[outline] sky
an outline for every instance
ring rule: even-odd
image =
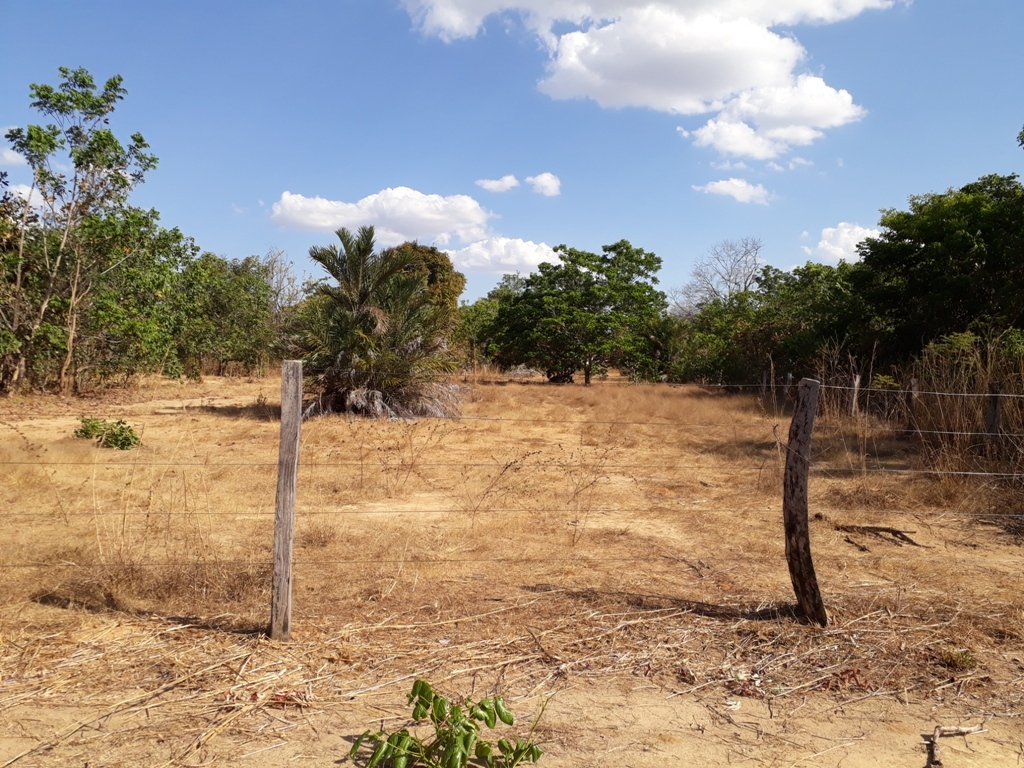
[[[686,284],[694,264],[722,241],[758,237],[765,261],[784,270],[811,261],[855,260],[858,240],[876,233],[880,209],[906,208],[908,197],[961,186],[983,175],[1024,171],[1024,153],[1015,141],[1024,121],[1024,4],[1019,0],[266,0],[92,0],[0,1],[0,131],[43,121],[29,106],[29,83],[58,84],[58,67],[86,67],[100,83],[117,73],[128,92],[109,122],[121,139],[140,131],[161,161],[131,201],[160,212],[163,226],[179,228],[204,249],[234,259],[282,248],[301,275],[321,276],[306,255],[311,246],[337,242],[334,230],[374,224],[381,247],[414,239],[446,249],[468,280],[464,301],[485,295],[505,272],[530,272],[560,244],[593,252],[622,239],[661,257],[660,287],[668,291]],[[0,140],[0,166],[16,189],[32,180],[27,165]]]

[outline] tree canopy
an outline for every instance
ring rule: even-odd
[[[642,351],[643,325],[659,315],[668,306],[664,294],[654,287],[661,261],[656,255],[634,247],[626,239],[604,247],[600,255],[562,246],[555,247],[560,263],[542,263],[538,269],[500,299],[494,323],[498,360],[505,365],[523,364],[538,368],[553,382],[570,382],[575,372],[581,369],[586,384],[616,359],[625,359]]]
[[[29,362],[56,364],[59,386],[66,391],[73,387],[80,326],[105,279],[133,260],[141,244],[133,228],[148,231],[157,214],[130,209],[127,203],[129,194],[158,163],[140,133],[134,133],[124,145],[109,127],[110,116],[125,94],[120,75],[109,78],[101,90],[87,70],[60,68],[60,85],[32,84],[30,90],[31,104],[49,123],[12,128],[5,134],[12,148],[25,158],[33,174],[30,189],[24,199],[5,203],[6,230],[14,235],[6,238],[3,256],[4,287],[0,302],[0,390],[9,391],[29,375]]]
[[[908,211],[884,210],[880,221],[881,235],[864,240],[858,248],[861,258],[853,273],[855,290],[864,298],[870,317],[869,339],[880,344],[888,360],[897,360],[918,353],[929,341],[982,324],[1002,328],[1024,326],[1024,221],[1024,189],[1015,174],[1006,176],[990,175],[957,189],[910,197]]]
[[[240,362],[249,372],[261,366],[278,346],[272,336],[281,330],[269,321],[281,308],[271,306],[273,278],[286,285],[289,277],[253,256],[239,261],[204,253],[179,230],[161,227],[158,212],[130,205],[130,194],[158,162],[139,132],[119,140],[112,127],[115,109],[126,94],[120,75],[109,78],[101,88],[87,70],[60,68],[58,86],[34,84],[30,87],[31,105],[43,116],[44,124],[13,128],[5,135],[12,148],[26,159],[33,178],[27,195],[9,194],[6,175],[0,173],[0,312],[0,393],[27,386],[74,391],[97,382],[129,379],[139,372],[187,373],[198,376],[206,364],[223,371],[227,361]]]

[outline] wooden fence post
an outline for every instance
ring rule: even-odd
[[[271,640],[290,641],[291,623],[292,574],[292,561],[300,434],[302,394],[302,361],[285,360],[282,367],[282,401],[281,424],[273,549],[273,564],[270,633]]]
[[[861,381],[861,374],[853,374],[852,381],[852,386],[850,396],[849,412],[851,417],[856,417],[859,412],[859,393]]]
[[[815,574],[810,548],[808,513],[808,482],[811,441],[820,385],[818,381],[807,378],[800,380],[794,414],[790,429],[784,480],[783,510],[787,561],[799,611],[807,618],[823,626],[827,625],[828,619]]]
[[[987,402],[985,417],[985,440],[989,454],[998,452],[1000,439],[999,435],[1001,427],[1001,406],[1002,382],[990,382],[989,387],[989,395]]]

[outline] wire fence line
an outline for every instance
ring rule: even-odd
[[[636,563],[660,563],[673,562],[688,565],[692,562],[688,559],[669,555],[646,557],[596,557],[583,554],[576,557],[525,557],[409,558],[362,558],[319,560],[308,560],[296,559],[293,564],[297,567],[330,567],[342,565],[443,565],[466,564],[524,565],[543,564]],[[250,567],[268,565],[262,561],[239,559],[196,559],[187,561],[130,562],[123,564],[131,568],[158,568],[170,566],[190,565],[212,567],[231,566]],[[0,564],[0,569],[53,569],[79,567],[76,563],[69,561],[59,563],[41,562]],[[778,556],[751,556],[747,554],[739,555],[745,563],[774,564],[785,567],[785,555],[780,551]],[[735,563],[736,558],[716,558],[703,555],[700,560],[709,571],[708,576],[728,572],[729,568],[712,570],[716,562]],[[983,562],[997,564],[1024,564],[1024,558],[988,558]],[[955,554],[949,554],[950,561],[977,561],[977,557],[959,557]],[[90,565],[97,568],[117,567],[120,563],[99,563]],[[878,552],[874,557],[885,558],[890,555]]]
[[[575,512],[565,507],[549,508],[471,508],[454,506],[444,509],[302,509],[302,516],[406,516],[411,515],[428,516],[454,513],[480,516],[510,514],[539,514]],[[84,523],[96,518],[118,518],[216,517],[274,519],[274,512],[198,511],[158,512],[130,511],[92,511],[76,514]],[[872,509],[869,513],[874,515],[924,517],[951,517],[997,519],[1024,519],[1024,514],[972,512],[961,510]],[[4,515],[4,520],[41,519],[66,521],[60,512],[14,512]],[[651,508],[644,509],[611,508],[607,509],[586,509],[586,515],[638,515],[651,512]],[[732,515],[746,515],[763,513],[767,510],[763,507],[751,508],[730,508],[722,511]],[[835,515],[865,513],[863,509],[838,509],[830,507],[827,513]],[[663,515],[673,511],[659,506],[655,511]],[[706,499],[689,503],[693,505],[708,503]],[[694,511],[692,507],[686,509],[687,516]]]
[[[966,477],[989,477],[1024,482],[1024,472],[965,471],[941,469],[920,469],[874,466],[834,466],[811,462],[810,469],[817,474],[879,474]],[[524,469],[539,469],[550,468],[593,469],[605,471],[621,469],[670,469],[690,471],[700,470],[727,473],[763,473],[766,469],[765,465],[742,466],[715,464],[673,465],[615,465],[593,462],[552,464],[538,463],[520,463],[515,466]],[[225,467],[276,467],[271,463],[152,463],[100,464],[65,462],[0,462],[0,465],[45,467],[52,466],[76,466],[84,468],[127,469],[150,467],[182,467],[215,469]],[[504,462],[484,463],[433,463],[417,461],[409,464],[397,463],[380,468],[384,471],[395,472],[418,468],[502,468]],[[365,464],[355,463],[332,463],[302,464],[302,470],[309,471],[321,468],[358,467],[375,466],[371,461]],[[671,477],[631,475],[636,479],[655,481],[676,479]]]
[[[909,394],[945,397],[968,398],[986,398],[996,397],[1010,399],[1024,399],[1024,394],[1007,393],[1003,392],[991,393],[950,392],[904,388],[886,388],[839,385],[821,383],[820,388],[824,390],[830,390],[865,393],[874,393],[892,396],[903,396]],[[762,384],[699,384],[701,388],[729,391],[736,390],[780,391],[790,389],[796,390],[798,382],[795,378],[792,384],[773,382]]]
[[[435,565],[469,563],[517,564],[597,562],[620,563],[661,563],[673,557],[665,555],[646,557],[590,557],[582,554],[577,557],[543,558],[520,557],[504,558],[446,558],[295,560],[296,567],[380,564]],[[313,516],[360,515],[432,515],[454,512],[473,515],[516,514],[540,514],[574,512],[590,515],[640,515],[652,510],[629,508],[589,508],[583,511],[564,506],[540,508],[460,507],[453,503],[449,509],[303,509],[301,514]],[[489,423],[536,423],[581,426],[657,427],[664,428],[760,432],[766,425],[733,423],[490,417],[463,417],[457,421]],[[623,470],[659,470],[702,471],[733,474],[765,472],[767,466],[739,466],[718,463],[688,464],[617,463],[597,461],[564,461],[530,462],[517,462],[521,469],[568,468],[596,470],[603,474]],[[1,466],[80,467],[88,469],[189,468],[272,468],[277,462],[193,461],[141,461],[133,458],[125,462],[0,461]],[[900,468],[877,466],[836,466],[812,462],[810,468],[816,475],[829,476],[856,474],[990,478],[1024,483],[1024,473]],[[387,464],[377,461],[320,461],[309,459],[301,464],[303,470],[373,467],[382,471],[410,471],[414,466],[425,469],[498,469],[505,462],[410,461],[398,460]],[[73,513],[84,518],[163,518],[168,516],[273,519],[274,512],[200,511],[155,512],[126,510],[105,512],[93,511]],[[981,513],[958,510],[869,510],[874,514],[956,517],[985,520],[1000,519],[1024,519],[1023,514]],[[193,561],[167,561],[130,564],[139,567],[152,568],[170,565],[254,565],[251,560],[222,560],[197,558]],[[65,568],[74,564],[66,562],[28,562],[0,564],[1,569],[43,568]],[[63,515],[58,512],[4,514],[4,520],[41,519],[59,520]],[[917,434],[961,436],[990,436],[988,432],[959,432],[925,429]],[[763,434],[765,446],[786,449],[774,431],[780,426],[775,423],[772,433]],[[678,479],[669,476],[637,476],[648,483]],[[845,425],[824,423],[819,428],[844,433]],[[764,508],[728,510],[733,514],[764,513]],[[778,563],[778,558],[756,558],[743,555],[745,561]],[[826,389],[850,391],[852,387],[822,386]],[[865,510],[828,510],[831,515]],[[986,560],[1020,564],[1020,559]],[[957,396],[961,393],[918,393]],[[658,514],[672,512],[658,505]],[[891,394],[892,390],[862,390]],[[1002,433],[1001,437],[1024,437]]]

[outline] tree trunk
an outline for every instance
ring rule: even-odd
[[[69,311],[67,341],[65,358],[62,364],[59,380],[60,391],[64,394],[70,394],[74,383],[71,371],[74,355],[77,330],[77,322],[78,310],[72,307]]]
[[[591,384],[592,364],[586,363],[583,368],[584,374],[584,386],[590,386]]]
[[[19,384],[24,375],[25,365],[25,358],[19,349],[18,351],[7,354],[0,363],[0,393],[7,394],[13,393],[19,386]]]
[[[74,355],[77,330],[77,321],[79,310],[79,304],[84,296],[85,290],[80,294],[79,289],[81,282],[81,258],[76,258],[74,276],[71,286],[71,292],[68,305],[68,318],[66,352],[59,376],[59,384],[62,394],[69,394],[73,386],[73,379],[71,371]]]

